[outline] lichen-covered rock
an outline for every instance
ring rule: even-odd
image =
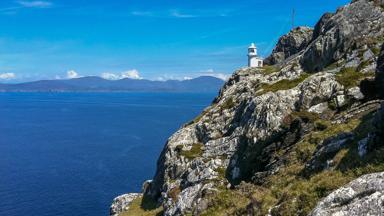
[[[277,44],[271,55],[267,58],[265,59],[265,63],[271,65],[277,64],[282,62],[286,59],[298,53],[304,49],[308,44],[311,41],[312,37],[313,29],[312,29],[308,27],[297,27],[289,32],[289,33],[283,36],[279,39]]]
[[[333,192],[320,202],[318,203],[316,207],[310,215],[313,216],[322,216],[343,215],[348,216],[375,215],[384,215],[384,210],[383,206],[384,200],[384,173],[375,173],[371,174],[365,175],[353,181],[341,188]]]
[[[139,193],[130,193],[128,194],[120,195],[114,199],[112,204],[110,207],[110,215],[113,216],[118,216],[121,212],[126,211],[129,209],[129,205],[133,202],[132,201],[141,196],[143,195]]]
[[[318,145],[314,155],[313,155],[311,160],[306,164],[306,168],[307,170],[316,171],[328,168],[329,164],[332,161],[323,161],[326,155],[338,152],[338,151],[354,139],[354,134],[350,132],[346,133],[341,133],[336,136],[325,139],[320,145]]]
[[[304,68],[309,71],[320,71],[332,63],[344,58],[350,62],[357,62],[356,66],[360,64],[363,57],[358,58],[358,52],[354,53],[352,47],[355,46],[355,50],[360,46],[362,51],[366,51],[368,49],[365,45],[368,43],[364,41],[369,39],[374,45],[374,47],[382,43],[378,39],[382,37],[384,30],[384,13],[381,7],[372,1],[366,0],[359,0],[341,8],[334,14],[325,14],[318,23],[314,29],[313,40],[304,52],[301,62]]]
[[[151,194],[161,196],[164,205],[165,215],[174,215],[178,213],[192,212],[198,204],[198,200],[203,200],[201,195],[208,185],[217,184],[225,186],[230,182],[235,183],[241,179],[251,179],[253,175],[260,176],[260,172],[272,172],[277,167],[272,158],[263,158],[264,167],[250,167],[249,165],[255,162],[248,154],[253,152],[253,148],[262,145],[266,146],[261,154],[266,155],[274,149],[275,141],[268,139],[284,135],[284,145],[288,146],[297,141],[306,131],[304,122],[287,129],[283,128],[284,117],[297,110],[305,110],[329,100],[339,91],[344,88],[335,80],[335,75],[331,73],[318,73],[308,77],[290,89],[285,90],[286,86],[281,86],[281,90],[258,95],[263,88],[263,81],[272,85],[278,85],[281,80],[288,78],[296,80],[303,76],[302,71],[297,71],[289,76],[283,71],[268,75],[262,75],[261,71],[253,73],[249,70],[241,70],[234,74],[222,91],[216,102],[206,109],[203,116],[181,129],[170,138],[159,159],[157,172],[154,180],[151,184]],[[174,188],[178,188],[181,193],[173,194]],[[252,83],[259,85],[258,89]]]

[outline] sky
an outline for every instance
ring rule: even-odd
[[[268,57],[279,37],[290,30],[292,25],[291,16],[293,8],[296,12],[295,25],[314,26],[324,12],[335,12],[338,7],[347,4],[350,0],[178,0],[19,0],[0,0],[0,83],[23,82],[44,79],[62,79],[86,76],[99,76],[109,79],[117,79],[126,78],[160,80],[175,79],[188,79],[204,75],[210,75],[224,79],[237,69],[247,65],[247,48],[251,42],[256,43],[260,56]]]

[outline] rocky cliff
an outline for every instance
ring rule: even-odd
[[[110,210],[117,214],[124,210],[123,215],[307,215],[327,215],[339,211],[352,215],[353,211],[348,212],[348,205],[353,203],[378,202],[382,197],[381,189],[382,173],[354,181],[337,191],[331,192],[364,174],[384,171],[383,145],[383,108],[379,111],[382,95],[382,66],[384,51],[380,56],[380,47],[384,40],[384,18],[383,1],[358,0],[340,8],[334,14],[328,13],[323,16],[313,30],[305,27],[296,29],[281,38],[268,61],[271,65],[261,68],[246,68],[236,71],[226,83],[211,106],[169,138],[158,160],[156,173],[153,179],[144,183],[142,196],[133,203],[121,198],[126,204]],[[346,196],[346,190],[353,190],[364,184],[370,185],[351,195],[353,202],[340,202],[339,196]],[[363,191],[372,191],[372,186],[379,195],[371,196]],[[364,205],[374,208],[371,212],[378,212],[378,205]],[[337,200],[339,207],[335,211],[332,200]],[[352,198],[357,195],[361,200]]]

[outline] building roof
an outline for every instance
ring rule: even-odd
[[[256,48],[255,44],[254,43],[250,43],[252,44],[248,47],[251,48]]]

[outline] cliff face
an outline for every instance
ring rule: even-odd
[[[187,214],[200,215],[307,215],[315,208],[313,215],[328,215],[318,214],[326,204],[320,203],[315,209],[316,203],[336,189],[363,174],[384,171],[383,144],[383,127],[382,123],[383,107],[379,113],[382,77],[381,60],[377,63],[381,45],[384,40],[384,12],[381,1],[358,0],[340,9],[334,14],[327,14],[322,17],[313,31],[307,28],[300,28],[282,37],[269,59],[270,63],[279,63],[261,68],[247,68],[236,71],[224,86],[211,106],[205,109],[203,113],[170,137],[161,154],[157,164],[157,170],[153,180],[144,183],[142,207],[147,202],[158,202],[148,210],[163,208],[163,215],[183,215]],[[299,34],[305,29],[305,36],[298,40],[295,34]],[[375,70],[379,64],[375,81]]]
[[[311,42],[313,34],[313,29],[306,27],[299,27],[292,30],[287,34],[280,37],[276,46],[272,53],[269,57],[264,60],[265,64],[271,65],[281,63],[286,59],[298,53],[307,47],[307,45]]]

